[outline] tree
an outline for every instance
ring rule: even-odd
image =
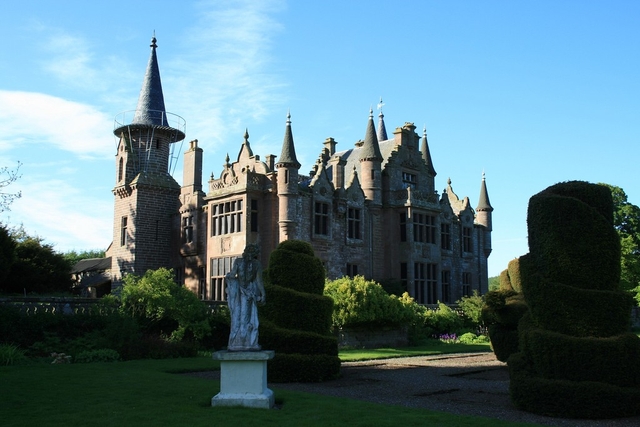
[[[489,291],[498,290],[500,287],[500,277],[498,276],[492,276],[494,277],[489,277],[488,281],[489,285]]]
[[[0,290],[5,289],[5,281],[16,259],[16,243],[12,237],[9,230],[4,225],[0,225]]]
[[[156,333],[162,336],[169,336],[170,340],[179,341],[186,337],[200,339],[208,335],[211,331],[208,321],[208,311],[206,305],[191,291],[175,282],[172,270],[160,268],[156,270],[149,270],[141,277],[128,273],[124,278],[124,284],[121,297],[121,310],[137,319],[147,332]]]
[[[21,192],[8,193],[1,190],[17,180],[21,176],[18,174],[21,164],[19,161],[16,168],[12,170],[5,166],[5,167],[0,168],[0,212],[8,210],[12,202],[16,199],[21,197]]]
[[[600,185],[608,187],[612,194],[614,210],[613,214],[614,222],[614,226],[620,236],[621,244],[621,278],[620,285],[622,289],[634,291],[638,300],[640,296],[640,207],[628,202],[627,196],[623,189],[619,187],[602,183]]]
[[[7,231],[15,244],[15,259],[5,280],[1,285],[0,291],[8,293],[45,293],[70,292],[72,284],[70,271],[71,267],[62,254],[55,251],[52,245],[44,243],[44,239],[37,236],[30,236],[22,226]]]
[[[93,249],[95,250],[87,250],[79,252],[74,250],[68,251],[63,254],[64,258],[69,262],[72,267],[79,261],[86,259],[99,258],[105,258],[105,250]]]

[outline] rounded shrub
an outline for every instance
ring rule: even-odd
[[[326,282],[324,294],[333,300],[332,324],[334,328],[372,326],[397,326],[409,323],[412,319],[413,311],[396,296],[388,294],[380,284],[366,279],[362,276],[357,276],[353,278],[346,277]]]
[[[276,382],[309,381],[321,381],[334,378],[339,374],[340,364],[337,339],[330,334],[331,316],[334,307],[331,298],[322,295],[325,281],[325,273],[320,259],[316,257],[310,244],[302,241],[289,240],[280,243],[270,255],[268,267],[265,271],[266,304],[259,307],[260,323],[260,345],[266,349],[275,350],[275,357],[267,365],[269,380]]]
[[[268,268],[265,272],[265,281],[270,284],[276,285],[302,292],[322,295],[324,287],[325,275],[325,271],[320,259],[315,256],[312,246],[307,242],[296,240],[288,240],[280,243],[274,251],[270,254]]]

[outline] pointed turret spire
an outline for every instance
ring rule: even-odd
[[[242,145],[240,151],[238,155],[238,162],[242,158],[250,159],[254,155],[250,146],[249,139],[248,129],[246,127],[245,131],[243,144]]]
[[[482,178],[481,187],[478,205],[476,209],[477,212],[484,211],[491,212],[494,210],[490,203],[488,194],[486,186],[485,174],[483,170]]]
[[[297,160],[292,132],[291,127],[291,117],[290,112],[288,112],[285,133],[281,154],[277,164],[283,164],[292,165],[296,167],[296,168],[300,168],[301,164]]]
[[[373,121],[373,112],[371,107],[364,141],[360,157],[360,161],[369,160],[375,160],[382,161],[383,159],[379,146],[374,124]]]
[[[155,31],[151,41],[151,52],[143,82],[136,110],[133,121],[134,124],[140,124],[164,126],[168,126],[159,69],[157,60],[156,51],[157,46],[156,42]]]
[[[380,112],[378,116],[379,118],[378,129],[377,138],[378,136],[378,141],[384,141],[388,139],[387,133],[384,121],[384,115],[382,111],[382,107],[384,104],[382,98],[380,98],[380,101],[378,105],[378,110],[379,108]]]
[[[435,177],[437,173],[434,168],[433,163],[431,156],[427,138],[426,124],[423,129],[423,136],[421,144],[421,149],[422,157],[429,171],[429,175]]]

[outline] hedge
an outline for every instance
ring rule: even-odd
[[[616,418],[640,414],[640,338],[629,332],[632,298],[619,289],[620,271],[620,240],[613,226],[613,204],[610,190],[603,186],[576,181],[554,185],[530,198],[528,213],[529,256],[520,272],[522,290],[528,309],[519,322],[519,351],[508,358],[510,374],[510,394],[515,407],[544,415],[576,418]]]
[[[539,327],[566,334],[585,337],[587,336],[604,337],[620,334],[629,330],[631,310],[634,303],[633,297],[628,293],[621,291],[606,291],[580,288],[561,283],[557,283],[538,276],[526,281],[524,296],[536,322]]]
[[[268,283],[273,284],[303,292],[320,295],[322,295],[324,289],[325,273],[321,260],[315,256],[312,247],[308,242],[293,240],[288,240],[280,243],[277,247],[270,255],[268,268],[265,272],[265,278]]]
[[[582,337],[575,337],[548,331],[542,329],[532,328],[522,334],[521,342],[522,350],[529,362],[530,370],[543,378],[576,381],[596,381],[624,387],[631,387],[640,383],[640,341],[634,333],[628,333],[606,338]]]
[[[528,370],[522,353],[518,353],[511,356],[508,363],[511,381],[509,389],[511,398],[517,408],[542,415],[556,417],[598,419],[630,417],[640,413],[640,387],[622,387],[600,382],[582,381],[554,380],[532,375]]]
[[[331,329],[331,316],[333,309],[333,303],[331,298],[325,296],[300,292],[291,289],[276,285],[266,285],[265,287],[267,304],[259,307],[260,314],[282,327],[285,328],[309,331],[321,334],[329,334]]]
[[[538,273],[561,283],[578,283],[584,288],[610,290],[617,288],[620,278],[620,244],[619,237],[611,222],[600,215],[600,211],[571,197],[563,197],[543,191],[530,199],[528,211],[529,248]],[[607,190],[609,201],[611,201],[611,193]]]

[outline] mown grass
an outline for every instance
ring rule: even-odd
[[[436,340],[432,340],[422,345],[413,347],[397,348],[365,349],[349,349],[340,351],[339,356],[342,361],[357,361],[390,358],[415,356],[434,355],[452,353],[487,352],[491,352],[490,343],[476,344],[444,343]]]
[[[178,374],[184,372],[217,370],[220,365],[207,356],[185,359],[151,360],[106,363],[50,365],[46,363],[0,367],[0,411],[3,427],[40,425],[73,427],[80,426],[206,426],[250,427],[255,426],[351,426],[421,426],[425,425],[489,427],[525,426],[530,424],[504,422],[493,419],[465,416],[365,402],[278,389],[277,384],[270,384],[280,408],[271,410],[210,407],[211,397],[219,392],[219,381]]]

